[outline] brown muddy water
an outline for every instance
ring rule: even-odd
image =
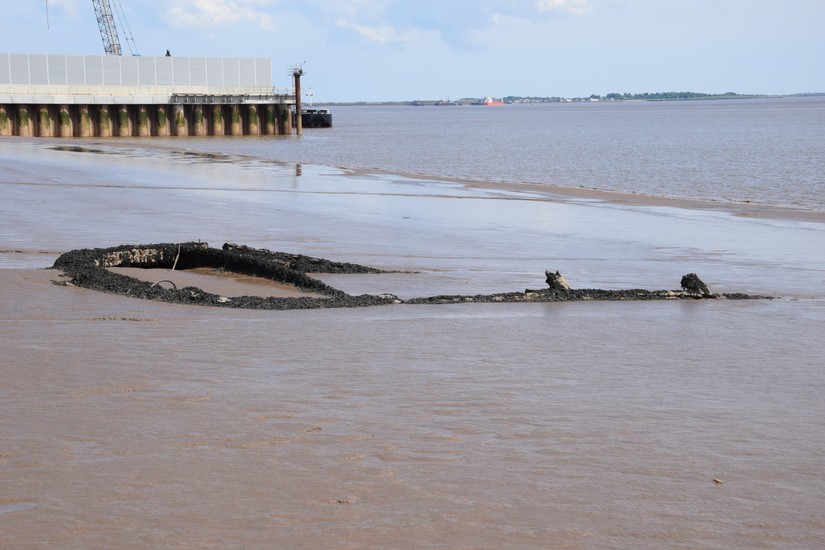
[[[564,200],[468,189],[447,183],[349,177],[332,169],[286,166],[217,165],[162,158],[151,166],[139,157],[53,152],[39,142],[16,142],[3,163],[0,225],[0,547],[17,548],[812,548],[825,546],[825,430],[825,348],[821,336],[825,321],[825,229],[820,222],[732,215],[716,211],[611,204],[575,196]],[[229,310],[155,303],[51,284],[60,274],[47,268],[58,253],[75,248],[146,242],[173,242],[201,238],[216,247],[227,241],[366,264],[412,273],[335,278],[334,285],[348,292],[394,292],[400,296],[516,290],[543,284],[543,269],[559,269],[575,287],[676,288],[681,274],[696,270],[715,290],[776,294],[779,300],[630,303],[476,304],[276,312]]]

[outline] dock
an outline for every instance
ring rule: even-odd
[[[272,61],[268,58],[171,57],[22,54],[0,54],[0,136],[70,138],[96,137],[255,136],[292,134],[296,95],[294,89],[280,89],[272,85]]]

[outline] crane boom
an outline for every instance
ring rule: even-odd
[[[118,56],[122,55],[121,45],[119,40],[111,7],[109,0],[92,0],[92,2],[96,15],[99,28],[104,46],[105,53],[108,55],[114,55]]]

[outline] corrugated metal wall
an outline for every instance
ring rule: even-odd
[[[126,86],[191,86],[261,88],[272,87],[271,58],[216,58],[194,57],[146,57],[70,55],[14,54],[0,54],[0,85],[53,85]]]

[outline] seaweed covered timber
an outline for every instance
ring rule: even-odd
[[[533,302],[709,299],[758,299],[767,297],[742,294],[712,294],[696,274],[685,275],[681,280],[682,290],[634,290],[571,289],[559,272],[546,272],[548,288],[483,295],[444,295],[403,300],[391,294],[351,296],[312,277],[307,273],[377,274],[386,272],[375,268],[227,243],[220,249],[210,248],[207,243],[181,243],[176,244],[128,245],[103,249],[81,249],[63,253],[52,267],[63,272],[72,279],[65,284],[138,298],[182,304],[193,304],[235,308],[280,310],[293,309],[360,307],[396,304],[432,304],[512,302]],[[169,288],[110,271],[110,267],[125,267],[179,269],[212,268],[216,270],[269,279],[316,295],[295,297],[263,297],[251,296],[227,297],[209,293],[197,287]]]

